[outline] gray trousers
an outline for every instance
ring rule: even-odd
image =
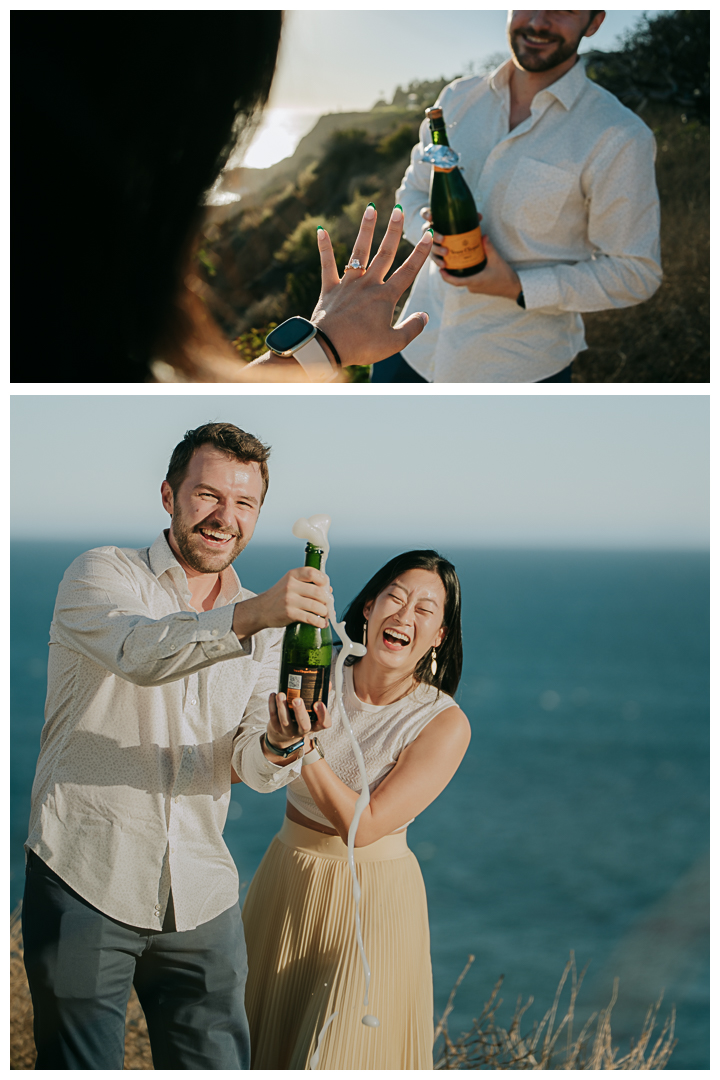
[[[35,1040],[38,1053],[36,1069],[123,1069],[126,1002],[134,985],[146,1018],[155,1069],[242,1069],[250,1066],[249,1032],[243,1003],[247,966],[243,928],[238,904],[192,931],[176,932],[171,911],[161,931],[132,927],[109,918],[78,895],[32,852],[28,861],[22,914],[25,964],[33,1003]]]

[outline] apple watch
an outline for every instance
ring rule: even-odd
[[[317,738],[313,738],[313,749],[305,753],[302,759],[303,765],[308,764],[312,764],[322,759],[325,757],[320,744]]]
[[[267,334],[265,345],[275,354],[284,357],[293,356],[311,379],[322,381],[329,381],[335,378],[342,366],[337,352],[325,333],[305,318],[295,316],[287,320]],[[317,339],[318,334],[326,343],[336,359],[336,367],[332,364]]]

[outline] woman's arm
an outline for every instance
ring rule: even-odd
[[[368,269],[349,269],[341,278],[338,273],[330,237],[326,230],[320,229],[317,234],[322,276],[321,294],[310,321],[322,328],[333,343],[343,366],[372,364],[399,352],[421,333],[428,320],[424,313],[416,312],[394,327],[392,323],[398,301],[412,284],[431,251],[431,238],[424,235],[403,264],[385,280],[392,267],[403,232],[403,213],[398,207],[393,211],[386,232],[374,258],[370,261],[372,241],[377,219],[377,211],[370,205],[364,215],[351,257]],[[288,372],[301,370],[296,360],[267,353],[244,368],[245,378],[285,378]],[[335,362],[321,339],[320,344],[328,354],[334,367]]]
[[[358,847],[367,845],[396,830],[431,804],[447,785],[459,766],[469,744],[471,732],[469,721],[459,707],[451,706],[433,719],[413,742],[401,752],[397,764],[371,795],[369,805],[362,813],[355,841]],[[360,796],[339,779],[326,761],[322,760],[303,766],[302,777],[315,803],[346,843],[357,800]],[[300,731],[306,731],[309,718],[301,701],[294,705],[295,719]],[[271,698],[270,709],[272,716],[276,706]],[[281,712],[286,707],[280,702]]]

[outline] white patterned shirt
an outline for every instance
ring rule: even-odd
[[[256,790],[272,790],[292,777],[293,770],[273,765],[264,758],[259,737],[268,720],[268,695],[277,685],[282,630],[268,629],[241,643],[232,630],[234,604],[256,595],[242,588],[232,566],[221,573],[221,591],[212,610],[199,613],[192,609],[187,579],[163,532],[149,549],[105,547],[86,552],[71,564],[60,585],[50,633],[46,718],[33,790],[29,838],[25,844],[91,905],[118,921],[157,930],[162,927],[171,886],[177,930],[189,930],[221,914],[238,900],[238,874],[222,836],[230,799],[231,764],[253,776]]]
[[[510,299],[480,295],[446,283],[430,258],[417,278],[401,318],[420,309],[430,316],[425,330],[402,351],[409,364],[430,382],[535,382],[558,373],[586,346],[581,313],[629,306],[648,300],[660,285],[659,202],[654,173],[655,143],[651,130],[613,95],[587,78],[582,60],[533,99],[530,117],[509,131],[511,60],[487,77],[461,78],[440,93],[450,144],[459,154],[463,175],[483,216],[481,227],[520,278],[526,310]],[[422,147],[432,141],[427,119],[396,199],[405,210],[405,236],[415,245],[422,235],[421,207],[428,205],[432,166],[422,161]]]

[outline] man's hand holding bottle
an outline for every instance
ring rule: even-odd
[[[444,259],[449,251],[443,246],[444,236],[434,231],[431,255],[432,260],[438,267],[445,282],[456,287],[466,288],[472,293],[504,297],[511,300],[516,301],[522,289],[519,277],[510,265],[504,260],[486,234],[483,235],[483,244],[488,263],[479,274],[461,278],[448,274],[444,267]],[[429,207],[424,207],[420,212],[426,223],[423,227],[425,235],[432,227],[432,215]],[[482,220],[482,214],[478,213],[478,221]]]
[[[274,585],[263,593],[236,604],[233,619],[233,629],[238,639],[243,640],[264,629],[284,627],[296,622],[302,622],[319,627],[328,626],[328,590],[331,589],[327,575],[313,567],[305,566],[290,570]]]

